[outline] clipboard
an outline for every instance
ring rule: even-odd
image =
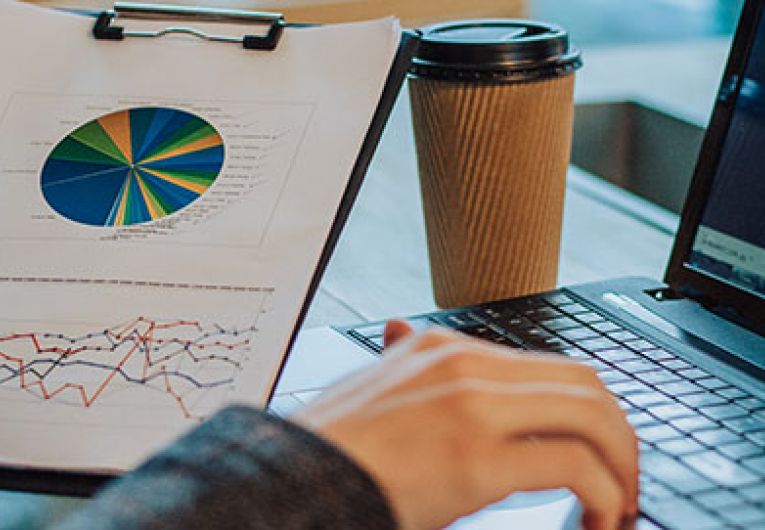
[[[281,14],[273,13],[191,7],[166,6],[130,3],[116,3],[112,10],[101,12],[82,10],[68,10],[74,13],[95,18],[92,33],[94,39],[117,41],[128,39],[157,39],[160,43],[163,36],[174,34],[182,34],[212,42],[237,45],[254,53],[268,53],[278,48],[285,28],[299,28],[315,26],[315,24],[289,23]],[[389,71],[384,88],[356,160],[317,265],[312,276],[306,296],[289,340],[287,350],[276,377],[277,383],[281,376],[292,348],[356,199],[383,132],[420,42],[420,34],[416,31],[404,29],[395,59]],[[23,492],[80,497],[88,497],[117,477],[111,474],[5,466],[0,468],[0,489]],[[194,28],[194,22],[248,23],[266,30],[242,35],[227,35],[213,34]],[[174,22],[163,29],[141,31],[127,30],[118,24],[123,19],[162,21]],[[269,402],[276,388],[275,383],[269,396]]]

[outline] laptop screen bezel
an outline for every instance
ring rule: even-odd
[[[692,183],[686,199],[679,230],[665,276],[665,282],[678,292],[698,300],[706,305],[723,308],[743,324],[761,332],[765,329],[765,299],[740,287],[692,267],[688,263],[692,249],[711,189],[712,182],[716,174],[745,74],[751,50],[765,4],[765,0],[747,0],[743,7],[740,21],[707,132],[701,149]]]

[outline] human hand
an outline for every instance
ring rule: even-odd
[[[403,530],[438,528],[516,492],[568,487],[578,496],[584,507],[583,526],[589,530],[613,530],[637,514],[638,467],[637,441],[620,408],[590,368],[550,355],[521,354],[446,330],[434,329],[415,335],[404,322],[391,322],[386,329],[386,355],[380,363],[339,383],[291,418],[336,444],[367,471],[386,493]]]

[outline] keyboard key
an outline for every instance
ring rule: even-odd
[[[754,411],[761,410],[765,409],[765,401],[761,399],[751,397],[753,398],[747,398],[735,401],[735,404],[744,408],[750,411]]]
[[[554,336],[540,342],[539,346],[543,352],[557,353],[561,353],[571,347],[571,344],[558,337]]]
[[[637,413],[628,414],[626,418],[627,420],[633,428],[638,428],[657,424],[660,422],[655,417],[645,412],[635,412]]]
[[[631,380],[630,376],[627,375],[617,370],[610,369],[599,372],[598,375],[605,384],[622,382]]]
[[[688,380],[693,380],[693,381],[710,377],[709,373],[703,370],[696,368],[692,368],[690,369],[685,369],[678,372],[679,375]],[[674,362],[672,361],[666,361],[669,362]]]
[[[640,351],[653,350],[658,348],[658,346],[654,344],[649,341],[642,339],[634,341],[626,342],[625,346],[636,351]]]
[[[651,388],[638,381],[632,380],[624,382],[606,385],[611,392],[619,396],[626,396],[631,394],[644,393],[650,393],[654,391]]]
[[[525,340],[536,341],[542,340],[553,337],[551,333],[539,326],[530,326],[530,327],[517,331],[512,332]]]
[[[656,370],[652,371],[642,372],[635,374],[636,378],[648,384],[654,385],[676,381],[680,381],[680,377],[667,370]]]
[[[737,524],[739,527],[744,526],[748,528],[763,528],[765,525],[765,511],[749,504],[740,504],[719,512],[723,519],[731,524]],[[763,523],[761,526],[759,523]]]
[[[676,357],[668,352],[662,349],[658,349],[654,350],[645,351],[641,352],[642,355],[651,359],[658,362],[676,359]]]
[[[733,461],[713,451],[693,454],[681,457],[681,460],[694,470],[710,480],[725,487],[734,488],[752,485],[760,481],[760,477]]]
[[[759,432],[746,433],[744,436],[751,441],[756,444],[762,447],[765,447],[765,431],[757,431]]]
[[[528,310],[546,305],[544,300],[539,296],[525,297],[527,298],[515,299],[510,301],[514,309],[518,311]]]
[[[748,393],[738,388],[732,387],[721,389],[715,391],[715,393],[727,399],[732,400],[744,398],[751,397]]]
[[[763,449],[760,447],[750,442],[745,441],[739,443],[723,445],[723,446],[717,448],[717,451],[732,459],[737,460],[763,454]]]
[[[634,340],[639,338],[638,336],[630,332],[625,330],[614,332],[608,334],[609,338],[621,342]]]
[[[655,443],[676,438],[680,438],[684,436],[682,433],[669,425],[658,425],[656,426],[649,426],[636,429],[637,436],[644,442]]]
[[[585,313],[575,315],[576,319],[586,324],[592,324],[606,320],[602,316],[598,314],[593,312]]]
[[[701,415],[695,415],[695,416],[673,419],[670,422],[671,425],[680,430],[687,433],[697,432],[699,431],[719,428],[719,425],[715,422]]]
[[[717,488],[714,484],[691,469],[669,456],[657,451],[651,451],[641,454],[640,462],[641,470],[649,476],[669,486],[680,493],[688,495]]]
[[[762,504],[765,503],[765,484],[759,484],[761,485],[752,486],[740,489],[737,492],[739,495],[750,502]]]
[[[680,359],[673,359],[675,360],[662,361],[661,364],[666,368],[677,371],[679,370],[692,369],[692,365]]]
[[[747,416],[749,417],[744,417],[727,420],[722,421],[722,424],[729,429],[739,434],[741,434],[765,430],[765,418],[761,418],[756,416]]]
[[[679,403],[656,406],[649,409],[650,413],[659,418],[666,421],[672,419],[698,415],[695,411]]]
[[[599,322],[591,324],[591,327],[602,333],[608,333],[615,332],[623,330],[621,327],[611,322],[607,322]]]
[[[658,405],[671,403],[675,402],[672,399],[658,392],[651,392],[643,394],[631,394],[625,398],[638,408],[647,408],[654,405]]]
[[[747,467],[762,476],[765,476],[765,455],[757,457],[744,459],[742,463]]]
[[[516,332],[519,330],[523,330],[531,327],[535,327],[536,325],[533,321],[523,316],[514,315],[504,319],[497,320],[495,323],[501,326],[502,328],[512,332]]]
[[[705,447],[696,441],[690,438],[682,438],[678,439],[661,442],[657,444],[658,449],[673,456],[680,456],[704,451],[708,451]]]
[[[472,326],[481,324],[480,322],[466,313],[452,313],[454,314],[438,315],[436,318],[438,322],[447,327],[454,328],[460,328]]]
[[[590,353],[578,348],[570,347],[561,351],[562,354],[575,359],[590,359],[594,356]]]
[[[486,319],[493,320],[501,318],[507,315],[504,311],[508,308],[504,308],[500,305],[492,307],[492,306],[478,308],[473,311]]]
[[[622,348],[616,348],[618,349],[598,351],[597,356],[609,362],[616,363],[624,361],[638,360],[639,358],[635,352]]]
[[[573,315],[587,313],[591,310],[577,303],[571,303],[573,304],[558,305],[557,308],[562,311],[568,314]]]
[[[600,337],[602,338],[591,339],[578,342],[577,346],[586,350],[590,351],[607,350],[616,348],[618,345],[617,343],[611,340],[604,337]]]
[[[699,494],[693,499],[706,508],[717,511],[721,509],[740,504],[742,499],[728,490],[721,490]]]
[[[580,323],[568,317],[564,317],[560,318],[556,318],[548,320],[544,320],[540,322],[541,325],[548,329],[552,331],[558,331],[573,328],[577,328],[581,326]]]
[[[501,335],[489,327],[482,325],[478,326],[473,326],[462,328],[457,328],[457,331],[469,336],[489,341],[492,341],[503,336]]]
[[[558,331],[557,334],[561,337],[570,341],[575,342],[581,341],[586,339],[597,338],[601,336],[599,333],[587,327],[581,326],[583,327],[574,328],[563,330]]]
[[[662,392],[673,397],[704,392],[704,389],[688,381],[681,381],[679,382],[673,382],[657,385],[657,388]]]
[[[536,348],[540,351],[545,352],[559,353],[568,348],[570,344],[557,337],[550,337],[542,339],[529,338],[523,339],[528,342],[523,346],[532,349]]]
[[[718,519],[691,502],[681,498],[673,498],[675,499],[647,500],[642,503],[641,508],[646,515],[670,530],[717,530],[721,527]]]
[[[546,339],[535,341],[529,341],[522,345],[526,350],[536,350],[543,353],[552,353],[559,354],[568,349],[572,345],[557,337],[551,337]]]
[[[562,313],[552,308],[553,307],[544,306],[535,309],[530,312],[524,313],[533,320],[538,321],[562,317]]]
[[[719,389],[726,388],[730,386],[730,384],[718,378],[712,378],[697,380],[695,383],[709,390],[714,390]]]
[[[699,407],[699,411],[705,415],[715,420],[723,420],[745,416],[749,413],[743,408],[732,404],[730,405],[723,405],[704,407]]]
[[[652,499],[660,499],[674,497],[678,495],[669,488],[659,482],[651,480],[651,481],[640,484],[640,491],[641,497],[645,496]]]
[[[523,347],[523,342],[515,337],[508,335],[502,335],[504,336],[499,336],[492,339],[495,344],[517,349]]]
[[[678,397],[679,400],[689,406],[694,407],[714,406],[715,405],[728,403],[725,399],[720,396],[710,393],[702,393],[698,394],[692,394]]]
[[[611,370],[611,366],[608,365],[602,361],[595,359],[582,360],[581,363],[589,366],[599,372],[603,371],[607,371]]]
[[[617,363],[617,367],[622,370],[629,373],[638,373],[636,372],[655,370],[658,368],[658,365],[646,360],[640,359],[635,361],[628,361],[620,363]]]
[[[698,431],[691,433],[694,438],[711,447],[716,447],[724,444],[740,442],[744,440],[738,435],[726,429],[715,429],[711,430]]]

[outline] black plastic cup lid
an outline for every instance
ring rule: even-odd
[[[507,19],[489,19],[451,22],[423,27],[420,47],[410,72],[413,76],[451,80],[486,80],[504,82],[514,82],[528,80],[537,80],[564,75],[577,69],[582,65],[580,51],[571,47],[568,34],[563,28],[550,24],[525,20]]]

